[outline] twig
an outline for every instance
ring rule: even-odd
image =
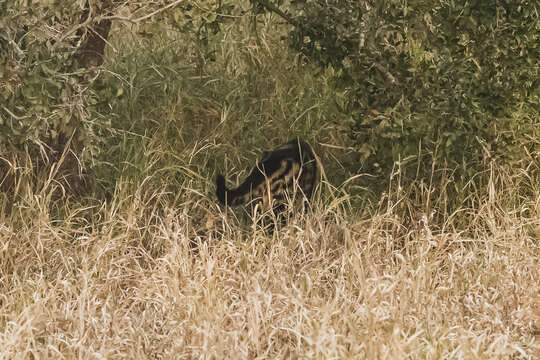
[[[182,2],[186,0],[178,0],[162,8],[158,9],[155,11],[147,15],[141,17],[135,20],[132,21],[136,23],[137,23],[153,16],[160,12],[161,12],[169,8],[173,7]]]
[[[53,46],[53,51],[60,44],[68,37],[70,36],[81,28],[88,26],[91,22],[92,18],[92,8],[90,5],[88,8],[88,16],[86,20],[82,23],[75,26],[68,31],[60,37],[60,38]]]
[[[109,20],[118,20],[130,22],[135,24],[147,19],[155,15],[160,12],[161,12],[176,5],[186,0],[178,0],[173,3],[167,5],[162,8],[158,9],[151,13],[136,19],[132,19],[131,17],[127,17],[115,15],[103,16],[99,16],[96,21]]]
[[[130,22],[134,23],[138,23],[151,17],[161,12],[177,5],[186,0],[176,0],[176,1],[163,7],[158,9],[151,13],[141,17],[134,20],[129,17],[124,17],[115,15],[109,16],[98,16],[92,20],[92,8],[93,7],[89,6],[89,13],[87,19],[82,23],[75,26],[63,35],[60,40],[56,42],[55,46],[60,43],[66,38],[74,33],[81,28],[88,26],[92,22],[99,22],[105,20],[121,20]]]
[[[23,120],[29,117],[30,116],[18,116],[13,113],[3,105],[2,104],[2,108],[11,116],[15,119],[21,121],[19,120]]]
[[[285,20],[290,24],[296,26],[301,27],[301,25],[294,19],[287,14],[282,11],[277,7],[271,3],[267,0],[254,0],[258,3],[263,6],[268,10],[275,13],[281,17]]]

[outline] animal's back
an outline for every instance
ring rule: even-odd
[[[219,174],[217,178],[217,196],[220,202],[225,205],[234,206],[245,204],[251,201],[259,201],[267,205],[272,204],[281,206],[290,198],[294,196],[309,200],[316,185],[318,174],[317,162],[309,144],[299,139],[294,139],[272,151],[263,153],[262,159],[259,161],[245,181],[237,189],[228,189],[225,185],[225,178]]]

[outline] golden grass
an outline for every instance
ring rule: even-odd
[[[462,231],[435,231],[425,218],[404,228],[399,216],[390,210],[362,219],[343,210],[339,198],[330,204],[316,203],[312,212],[295,215],[288,225],[271,236],[256,228],[243,226],[229,213],[223,214],[211,196],[196,195],[176,208],[159,207],[159,194],[137,193],[121,202],[116,199],[94,211],[93,221],[85,220],[85,209],[71,209],[62,221],[53,220],[39,196],[13,213],[8,221],[0,223],[0,359],[54,358],[81,359],[157,358],[254,359],[282,358],[457,359],[537,358],[540,353],[540,266],[539,262],[540,196],[535,194],[525,202],[521,212],[490,211],[497,206],[498,195],[510,189],[498,189],[479,205],[470,228]]]

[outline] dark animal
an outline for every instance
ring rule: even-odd
[[[225,179],[223,175],[217,175],[217,196],[222,205],[232,206],[261,203],[265,209],[272,208],[277,216],[284,210],[291,199],[302,198],[309,201],[316,185],[318,172],[317,162],[309,144],[299,139],[295,139],[272,151],[263,153],[262,159],[258,162],[244,182],[237,189],[228,189],[225,184]]]

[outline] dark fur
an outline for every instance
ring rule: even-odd
[[[258,162],[244,182],[237,189],[228,189],[225,184],[225,179],[223,175],[218,175],[216,180],[217,186],[216,194],[221,204],[231,206],[243,205],[252,202],[260,202],[271,206],[276,210],[281,211],[289,198],[295,196],[309,200],[316,185],[318,170],[316,160],[310,145],[296,138],[273,151],[263,153],[262,159]]]

